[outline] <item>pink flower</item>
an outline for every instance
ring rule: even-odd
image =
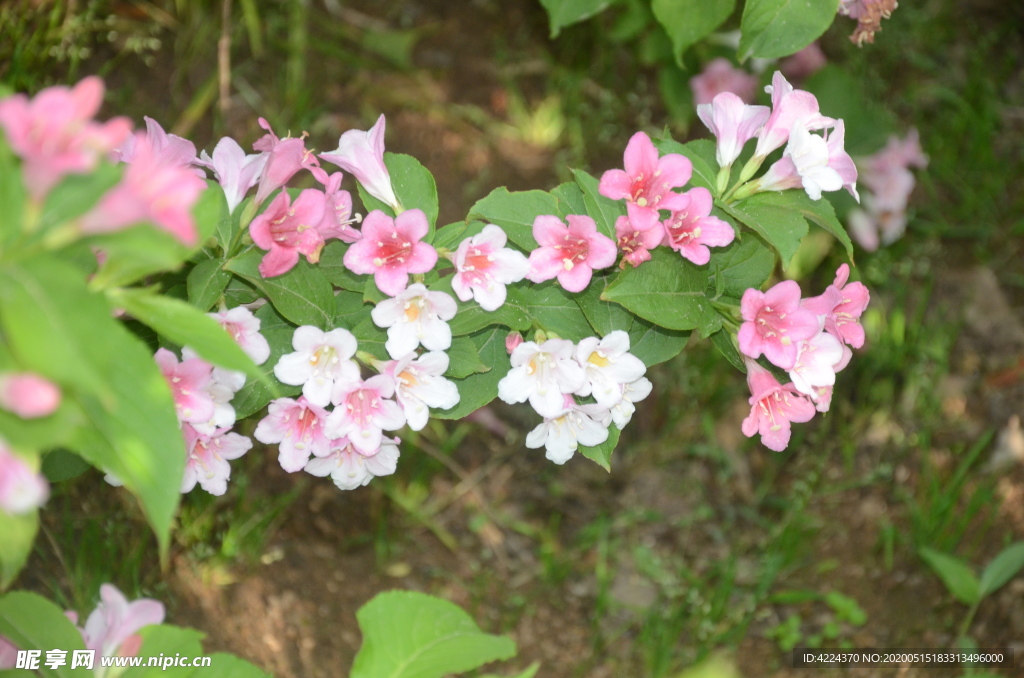
[[[293,203],[286,191],[280,192],[263,213],[256,217],[250,224],[250,233],[254,242],[268,253],[259,265],[260,274],[265,278],[281,275],[292,269],[298,262],[300,254],[304,254],[310,263],[317,263],[325,242],[318,228],[324,218],[325,208],[325,194],[315,189],[307,189],[302,191]]]
[[[305,466],[306,472],[319,477],[329,476],[340,490],[351,490],[366,485],[375,477],[390,475],[396,471],[399,454],[399,439],[382,437],[380,448],[372,454],[365,455],[358,451],[346,437],[333,441],[334,446],[330,454],[325,457],[311,459]]]
[[[318,167],[318,162],[311,152],[305,148],[304,137],[278,139],[268,122],[262,117],[258,119],[259,125],[268,132],[253,144],[253,149],[268,154],[259,182],[255,203],[260,204],[274,191],[282,187],[298,172],[304,168]]]
[[[818,102],[815,96],[808,92],[794,89],[781,73],[777,71],[773,77],[773,83],[765,88],[772,96],[772,111],[759,135],[755,152],[755,158],[763,158],[776,149],[784,145],[789,139],[791,131],[797,123],[805,131],[816,130],[831,126],[835,123],[833,119],[820,115]]]
[[[229,137],[223,137],[214,148],[212,159],[204,150],[196,163],[213,171],[225,194],[230,213],[241,203],[249,189],[258,183],[269,158],[269,153],[247,154],[235,140]]]
[[[190,141],[174,134],[167,134],[160,124],[151,118],[144,117],[147,129],[145,139],[152,152],[155,161],[162,165],[182,166],[187,167],[201,177],[206,177],[202,170],[189,167],[196,161],[196,149],[194,144]],[[127,138],[120,148],[112,154],[116,160],[129,164],[133,163],[137,141],[136,136],[132,135]]]
[[[395,379],[385,374],[380,374],[364,381],[359,381],[346,387],[342,386],[335,388],[332,398],[335,408],[328,418],[326,430],[328,436],[333,438],[348,437],[355,449],[365,456],[372,456],[382,446],[382,430],[394,431],[405,425],[406,419],[401,407],[391,399],[395,391]]]
[[[126,169],[121,182],[103,196],[95,208],[82,217],[81,226],[84,233],[100,233],[116,231],[135,224],[148,221],[169,232],[187,245],[195,244],[197,236],[191,209],[206,185],[189,167],[164,163],[156,154],[145,137],[138,134],[131,164]]]
[[[245,454],[253,446],[250,438],[234,433],[229,433],[227,428],[216,429],[212,435],[204,435],[188,424],[183,424],[182,428],[188,456],[180,493],[188,493],[198,484],[211,495],[222,496],[226,491],[226,486],[230,476],[230,466],[227,462]]]
[[[347,243],[354,243],[361,238],[362,234],[350,225],[360,221],[361,217],[357,214],[353,219],[352,212],[352,198],[348,191],[339,190],[343,176],[341,172],[336,172],[327,177],[325,172],[320,170],[313,175],[325,179],[326,207],[323,220],[317,228],[323,239],[337,238]]]
[[[735,237],[735,231],[729,224],[718,218],[710,215],[714,200],[707,188],[697,187],[683,194],[689,198],[689,204],[682,209],[672,212],[671,216],[663,222],[665,230],[665,244],[693,263],[699,265],[707,264],[710,260],[710,247],[722,247],[731,243]]]
[[[0,635],[0,670],[14,669],[17,664],[18,648],[5,637]]]
[[[84,79],[71,89],[61,86],[46,88],[30,100],[24,95],[16,94],[0,101],[0,123],[15,154],[22,158],[25,183],[33,198],[39,200],[67,174],[81,174],[91,172],[100,160],[120,145],[131,132],[131,122],[122,116],[101,124],[92,120],[102,103],[105,88],[100,78],[93,76]]]
[[[330,153],[321,154],[321,158],[340,167],[345,171],[353,175],[369,194],[397,210],[400,204],[394,192],[389,173],[383,158],[384,150],[385,116],[382,114],[374,126],[369,131],[349,130],[340,136],[338,148]]]
[[[536,283],[556,278],[563,288],[571,292],[579,292],[585,289],[590,282],[594,270],[605,268],[614,264],[616,257],[616,245],[611,239],[597,232],[595,221],[586,215],[570,215],[566,217],[568,226],[555,216],[543,215],[536,218],[533,225],[533,235],[540,247],[531,253],[529,259],[530,269],[527,279]]]
[[[521,334],[517,331],[508,332],[505,342],[506,350],[510,355],[524,340]]]
[[[295,329],[292,342],[295,352],[281,356],[274,368],[274,374],[281,382],[291,385],[303,385],[303,395],[312,403],[320,407],[325,407],[330,403],[332,390],[339,384],[347,386],[359,381],[359,368],[351,359],[356,353],[357,343],[353,335],[346,329],[339,328],[326,332],[312,326],[302,326]]]
[[[637,230],[647,230],[657,225],[659,218],[658,209],[672,210],[677,208],[679,196],[670,189],[683,186],[691,179],[692,163],[681,154],[668,154],[659,158],[657,150],[646,133],[637,132],[629,141],[624,154],[624,170],[608,170],[602,176],[599,186],[600,194],[614,200],[625,199],[627,203],[627,214]]]
[[[800,51],[785,59],[780,64],[780,70],[788,79],[798,81],[804,80],[823,68],[827,64],[827,60],[817,41],[812,43]]]
[[[749,104],[755,100],[758,83],[757,77],[741,69],[735,68],[727,58],[718,57],[708,63],[700,74],[690,79],[690,85],[696,105],[710,104],[717,95],[727,92],[733,94]]]
[[[44,476],[34,470],[19,456],[12,452],[4,441],[0,438],[0,511],[15,515],[27,513],[43,505],[49,497],[49,485]]]
[[[155,353],[155,359],[172,392],[179,422],[197,423],[202,424],[213,418],[215,404],[207,390],[212,378],[211,373],[213,366],[197,357],[185,359],[179,363],[178,358],[169,350],[162,348]]]
[[[822,191],[835,191],[845,188],[859,201],[859,196],[856,189],[857,169],[853,161],[844,149],[845,128],[842,120],[837,120],[832,134],[822,137],[812,134],[797,124],[792,131],[782,159],[773,164],[769,169],[756,183],[759,191],[777,191],[802,187],[812,200],[820,200]]]
[[[112,584],[103,584],[100,589],[101,602],[87,619],[82,633],[84,643],[87,649],[94,650],[104,657],[119,656],[133,656],[137,653],[139,645],[137,632],[147,626],[163,623],[165,612],[163,604],[156,600],[143,598],[129,603],[124,595]],[[134,652],[126,653],[118,653],[129,646],[134,647]]]
[[[374,210],[365,218],[362,229],[363,237],[346,251],[343,261],[347,268],[356,274],[373,274],[376,286],[388,296],[396,296],[406,288],[411,273],[425,273],[431,270],[437,262],[437,252],[431,245],[421,242],[429,229],[425,214],[419,209],[411,209],[401,213],[397,218],[393,219],[379,210]]]
[[[412,352],[396,361],[389,361],[383,372],[396,380],[396,398],[405,415],[409,428],[415,431],[423,430],[428,420],[429,408],[448,409],[459,403],[460,396],[456,385],[443,376],[449,365],[449,359],[446,353],[438,351],[430,351],[418,357]]]
[[[791,423],[804,423],[813,418],[815,411],[813,403],[805,396],[798,393],[791,383],[782,387],[772,374],[752,360],[746,360],[748,375],[748,385],[752,394],[749,400],[751,407],[751,414],[742,422],[742,431],[747,437],[751,437],[756,433],[760,433],[762,444],[774,451],[781,452],[788,446],[791,436]]]
[[[0,407],[11,412],[24,419],[29,419],[47,416],[55,411],[61,402],[61,393],[59,388],[52,382],[38,375],[31,373],[9,373],[0,376]]]
[[[842,264],[837,270],[835,281],[821,296],[805,299],[801,302],[801,306],[815,314],[825,316],[825,330],[844,343],[854,348],[861,348],[865,340],[865,333],[859,319],[870,303],[870,293],[860,281],[847,284],[851,268],[846,264]]]
[[[792,369],[796,361],[799,342],[813,337],[820,330],[814,313],[800,306],[800,287],[795,281],[785,281],[774,285],[766,294],[754,289],[747,289],[741,300],[741,311],[743,322],[738,333],[738,340],[741,353],[755,359],[764,353],[770,362],[785,370]]]
[[[523,254],[506,246],[507,236],[501,228],[489,223],[480,233],[461,242],[453,258],[456,272],[452,279],[452,289],[463,302],[473,299],[486,311],[494,311],[504,304],[506,297],[506,285],[521,281],[529,271],[529,264]]]
[[[627,216],[620,216],[616,221],[617,248],[625,254],[619,266],[624,269],[627,262],[635,267],[651,259],[650,250],[660,245],[665,236],[664,229],[656,227],[643,231],[637,230]]]
[[[270,348],[266,338],[259,333],[261,322],[248,308],[241,306],[229,310],[207,314],[222,326],[242,349],[257,365],[261,365],[269,358]]]
[[[268,415],[259,422],[254,433],[256,440],[266,444],[279,443],[279,452],[278,461],[284,470],[293,473],[303,469],[311,455],[323,457],[329,454],[334,444],[324,433],[324,428],[328,414],[326,410],[308,402],[306,398],[300,397],[298,401],[288,398],[281,398],[271,402],[268,409]]]
[[[909,167],[925,168],[929,159],[921,151],[916,130],[912,130],[903,141],[893,135],[883,150],[869,157],[860,159],[857,164],[860,171],[860,180],[869,190],[863,201],[867,211],[855,211],[850,214],[850,225],[852,233],[865,249],[874,250],[879,246],[879,231],[881,231],[881,244],[889,245],[902,237],[906,223],[906,211],[910,196],[916,183]]]
[[[729,92],[724,92],[715,96],[710,103],[703,103],[697,106],[697,113],[701,120],[716,137],[716,160],[721,167],[730,167],[740,154],[745,143],[757,134],[769,117],[770,109],[765,106],[753,106],[745,104],[741,98]]]

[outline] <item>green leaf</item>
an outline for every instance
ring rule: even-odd
[[[664,328],[676,330],[697,330],[701,337],[705,337],[721,328],[722,319],[705,295],[707,279],[706,267],[697,267],[680,257],[677,253],[659,247],[652,254],[652,259],[638,268],[627,268],[603,293],[602,298],[618,303],[637,315]]]
[[[467,335],[492,325],[502,325],[513,330],[526,331],[532,326],[532,322],[526,300],[515,286],[506,286],[506,302],[495,311],[485,311],[474,301],[462,302],[458,300],[451,287],[453,276],[446,276],[430,286],[430,290],[443,292],[455,299],[458,307],[457,315],[448,323],[454,336]]]
[[[613,200],[604,196],[599,193],[599,183],[598,179],[582,170],[572,170],[576,180],[583,193],[586,213],[594,219],[600,232],[614,241],[616,237],[615,225],[618,218],[626,214],[625,202],[621,200]]]
[[[621,432],[615,425],[611,425],[608,430],[610,435],[607,440],[600,445],[591,447],[580,445],[578,451],[584,456],[593,461],[610,473],[611,469],[611,456],[618,442]]]
[[[742,356],[739,352],[733,335],[727,328],[723,327],[722,329],[711,335],[710,339],[715,346],[724,357],[735,367],[742,372],[746,373],[746,367]]]
[[[574,294],[566,291],[555,281],[548,281],[540,284],[531,284],[521,289],[522,295],[529,313],[546,332],[574,341],[593,335],[593,329],[577,303]]]
[[[380,328],[368,317],[350,330],[356,338],[358,345],[358,350],[366,352],[380,360],[386,360],[390,359],[386,346],[387,337],[386,330]]]
[[[498,225],[505,231],[511,241],[528,253],[538,246],[532,235],[533,223],[538,215],[557,215],[559,208],[558,199],[549,193],[537,190],[511,193],[505,187],[499,187],[473,205],[468,218],[481,220]]]
[[[350,678],[440,678],[445,675],[469,671],[489,662],[511,658],[515,653],[515,643],[507,637],[484,634],[466,613],[454,604],[425,594],[406,591],[393,591],[379,594],[356,613],[363,639],[363,644],[354,661]]]
[[[711,249],[712,256],[707,268],[716,276],[714,287],[729,297],[740,298],[748,288],[759,289],[770,276],[774,267],[775,259],[771,251],[755,238],[747,238],[742,241],[734,240],[728,247]]]
[[[139,633],[142,639],[142,644],[137,656],[174,658],[178,655],[191,658],[198,657],[204,654],[200,641],[205,635],[200,631],[168,625],[152,625],[142,629]],[[186,678],[193,675],[199,675],[214,668],[220,676],[219,668],[211,662],[210,668],[201,670],[197,667],[168,666],[166,670],[161,666],[145,666],[129,668],[124,674],[124,678],[156,678],[161,675],[170,678]]]
[[[469,336],[474,345],[481,364],[491,367],[487,372],[471,374],[463,379],[453,380],[460,392],[460,402],[449,410],[432,410],[431,415],[441,419],[460,419],[492,401],[497,395],[497,384],[507,374],[511,367],[510,359],[505,347],[507,332],[504,328],[487,328]]]
[[[271,351],[268,360],[259,367],[263,376],[260,380],[247,380],[246,384],[237,392],[232,400],[237,419],[241,420],[258,412],[272,400],[278,397],[293,397],[301,392],[301,386],[285,385],[278,381],[274,375],[273,369],[282,355],[293,352],[292,340],[295,327],[277,313],[271,304],[266,304],[253,313],[261,321],[260,332],[267,340]],[[277,394],[267,385],[275,385]]]
[[[829,199],[823,197],[817,201],[813,200],[802,190],[788,190],[773,194],[777,196],[775,204],[793,209],[801,214],[805,219],[816,224],[835,237],[845,247],[847,254],[852,262],[854,258],[854,251],[852,242],[846,230],[836,217],[834,209]]]
[[[979,596],[984,597],[996,591],[1018,574],[1024,566],[1024,542],[1016,542],[1006,548],[991,560],[981,575]]]
[[[573,182],[566,182],[561,184],[551,191],[551,194],[558,199],[558,211],[557,216],[564,220],[567,215],[572,214],[587,214],[588,212],[584,199],[583,192],[577,183]]]
[[[466,222],[454,222],[436,230],[433,243],[434,248],[446,248],[450,250],[455,250],[463,239],[468,236],[466,233],[469,226]]]
[[[653,143],[662,155],[673,153],[684,155],[692,162],[693,172],[690,185],[707,188],[715,197],[719,196],[716,185],[717,179],[718,167],[714,142],[702,139],[683,144],[671,139],[654,139]]]
[[[213,307],[224,292],[232,276],[222,268],[224,261],[217,259],[213,259],[198,262],[189,273],[187,280],[187,286],[189,303],[204,312]]]
[[[779,252],[785,268],[797,251],[802,239],[808,232],[808,226],[801,212],[795,209],[793,200],[784,193],[795,193],[795,191],[760,193],[740,202],[729,205],[719,205],[725,212],[753,230]]]
[[[449,358],[449,366],[444,376],[450,379],[462,379],[472,374],[488,372],[491,368],[480,360],[477,347],[469,337],[455,337],[450,348],[446,352]]]
[[[595,276],[587,287],[581,292],[575,295],[575,301],[594,330],[602,337],[615,330],[630,331],[634,322],[635,317],[618,304],[612,303],[602,299],[602,294],[614,278],[614,274]]]
[[[264,672],[256,666],[236,656],[225,653],[212,653],[210,657],[210,667],[216,667],[217,678],[274,678],[271,674]],[[200,673],[206,673],[210,669],[206,669]]]
[[[0,591],[6,589],[15,579],[25,564],[31,552],[39,524],[38,511],[34,510],[16,516],[0,510],[0,533],[3,537],[0,541]]]
[[[51,483],[62,482],[77,477],[90,468],[89,464],[78,455],[66,449],[58,448],[46,453],[42,460],[41,471]]]
[[[630,328],[629,333],[631,341],[630,352],[641,360],[649,367],[670,360],[679,354],[686,345],[690,338],[692,332],[671,330],[656,325],[642,318],[637,317]]]
[[[197,235],[197,247],[202,247],[208,239],[213,238],[219,230],[219,225],[222,220],[228,220],[232,218],[229,212],[226,197],[222,188],[216,181],[206,179],[207,187],[200,195],[191,211],[195,223]]]
[[[350,330],[370,317],[374,305],[366,303],[362,294],[341,289],[335,296],[336,305],[335,310],[335,327]]]
[[[256,248],[250,250],[226,262],[225,268],[240,276],[265,293],[280,314],[297,325],[312,325],[326,331],[333,329],[334,311],[335,302],[332,288],[322,272],[304,260],[300,260],[293,269],[282,275],[266,279],[259,275],[258,266],[264,253]]]
[[[125,286],[158,272],[177,270],[189,256],[189,249],[169,233],[149,224],[141,224],[122,231],[85,238],[83,242],[106,253],[106,261],[93,277],[91,284],[94,289],[99,289]]]
[[[230,308],[241,305],[253,303],[262,296],[262,293],[249,283],[237,276],[233,275],[224,292],[224,297],[226,305]]]
[[[741,35],[739,47],[739,57],[742,62],[751,57],[764,58],[778,58],[794,54],[821,36],[834,20],[838,10],[839,0],[747,0],[741,22]]]
[[[346,244],[334,239],[322,250],[318,267],[325,277],[330,283],[343,289],[361,293],[366,286],[367,276],[354,274],[344,265],[343,260],[344,255],[348,248]]]
[[[224,211],[217,220],[215,232],[216,238],[223,252],[227,254],[241,225],[241,217],[247,212],[251,212],[255,216],[256,208],[252,207],[253,197],[248,197],[239,204],[232,213],[228,214],[226,202],[224,204]],[[269,205],[269,200],[264,206]]]
[[[735,7],[735,0],[653,0],[651,4],[654,15],[671,39],[673,44],[673,51],[678,67],[684,68],[682,56],[689,47],[710,34],[724,22],[732,13]]]
[[[404,209],[419,209],[424,212],[430,227],[425,242],[431,242],[435,228],[438,212],[438,197],[435,180],[430,172],[416,159],[409,155],[388,152],[384,153],[384,162],[388,169],[395,194]],[[378,209],[390,216],[395,217],[394,209],[370,195],[359,185],[358,190],[364,205],[368,211]]]
[[[533,663],[522,672],[513,676],[503,677],[505,676],[499,676],[495,674],[487,674],[481,678],[534,678],[541,664],[539,661]]]
[[[54,603],[34,593],[15,591],[0,597],[0,635],[7,637],[17,648],[28,650],[43,650],[43,660],[47,650],[60,649],[70,652],[85,649],[81,635],[72,623]],[[51,676],[73,678],[82,674],[79,670],[70,670],[70,660],[66,665],[53,669],[46,668],[45,663],[41,662],[40,673],[44,676]]]
[[[923,547],[918,551],[922,557],[941,579],[950,593],[958,600],[968,605],[972,605],[978,602],[982,596],[979,581],[969,564],[953,556],[936,551],[927,547]]]
[[[558,36],[562,28],[587,19],[601,12],[612,4],[614,0],[539,0],[549,15],[550,29],[550,39]]]

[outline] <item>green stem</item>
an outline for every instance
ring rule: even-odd
[[[967,634],[975,616],[981,601],[980,599],[971,606],[960,627],[957,638],[959,639],[967,637]]]

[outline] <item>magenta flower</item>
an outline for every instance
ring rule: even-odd
[[[262,117],[258,119],[259,125],[268,132],[253,144],[253,149],[268,154],[266,162],[260,177],[255,202],[261,204],[274,191],[282,187],[297,173],[304,168],[318,167],[318,163],[312,152],[306,149],[304,143],[304,136],[296,138],[288,137],[281,139],[276,136],[268,122]]]
[[[333,438],[347,437],[357,451],[365,456],[371,456],[382,446],[382,430],[395,431],[405,425],[406,419],[401,407],[391,398],[395,391],[395,379],[385,374],[380,374],[369,379],[346,386],[336,387],[331,397],[335,408],[327,419],[326,434]]]
[[[329,153],[321,154],[320,158],[340,167],[345,171],[353,175],[356,179],[370,195],[387,204],[397,211],[401,206],[394,192],[389,172],[384,162],[385,117],[383,113],[369,131],[350,130],[341,135],[337,149]]]
[[[293,203],[287,191],[280,192],[263,213],[253,219],[249,228],[253,241],[261,248],[269,251],[259,265],[259,271],[262,277],[267,278],[281,275],[292,269],[298,262],[300,254],[304,254],[310,263],[317,263],[325,241],[317,227],[323,222],[326,205],[324,192],[314,189],[304,189]]]
[[[225,493],[231,470],[228,462],[245,454],[252,446],[252,439],[235,433],[229,433],[227,428],[216,429],[212,435],[204,435],[188,424],[183,424],[182,428],[188,456],[180,493],[188,493],[198,484],[205,490],[215,496],[221,496]]]
[[[87,619],[82,634],[86,648],[97,651],[102,657],[121,656],[134,656],[139,646],[137,632],[147,626],[163,623],[166,608],[159,601],[143,598],[129,603],[124,595],[112,584],[103,584],[100,589],[101,602]],[[119,653],[127,646],[133,647],[135,651],[130,653]]]
[[[507,295],[506,285],[521,281],[529,271],[529,264],[523,254],[506,246],[508,237],[501,228],[489,223],[480,233],[461,242],[453,258],[456,272],[452,279],[452,289],[463,302],[473,299],[486,311],[494,311],[504,304]]]
[[[81,226],[84,233],[100,233],[116,231],[135,224],[148,221],[169,232],[187,245],[195,245],[197,234],[191,210],[207,183],[186,166],[167,164],[161,161],[144,136],[138,134],[131,164],[126,169],[121,182],[105,194],[91,211],[81,218]]]
[[[730,93],[735,95],[743,101],[749,103],[755,101],[758,82],[758,77],[733,66],[728,59],[720,57],[714,59],[708,63],[700,74],[690,79],[690,85],[694,98],[694,102],[698,105],[710,104],[715,97],[722,93]]]
[[[155,359],[172,392],[179,422],[184,422],[201,424],[209,421],[214,415],[215,403],[207,390],[212,380],[212,366],[199,358],[189,358],[179,362],[175,354],[161,347],[155,354]]]
[[[743,322],[738,333],[738,340],[741,353],[754,359],[764,353],[770,362],[785,370],[792,369],[796,361],[799,342],[813,337],[819,330],[819,325],[814,313],[800,306],[800,287],[795,281],[785,281],[777,284],[764,293],[755,289],[747,289],[741,300],[741,311]]]
[[[195,161],[198,165],[209,168],[213,171],[225,194],[230,214],[241,203],[249,189],[258,183],[269,158],[269,153],[247,154],[235,140],[229,137],[223,137],[215,147],[211,158],[205,150],[201,152],[199,160]]]
[[[100,78],[93,76],[84,79],[71,89],[61,86],[46,88],[30,100],[25,95],[15,94],[0,101],[0,125],[5,131],[12,150],[22,159],[25,184],[34,199],[39,200],[67,174],[81,174],[91,172],[101,159],[118,147],[130,134],[132,124],[127,118],[119,117],[102,124],[92,120],[102,103],[105,88]]]
[[[184,166],[189,168],[199,176],[206,177],[202,170],[189,167],[196,162],[197,155],[195,145],[190,141],[174,134],[167,134],[160,124],[151,118],[144,116],[147,130],[145,139],[151,150],[156,162],[162,165]],[[125,141],[113,154],[115,160],[129,164],[133,163],[137,140],[135,135],[131,135]]]
[[[278,460],[283,469],[291,473],[302,470],[311,456],[323,457],[328,455],[333,448],[334,442],[325,435],[324,428],[328,414],[326,410],[308,402],[306,398],[300,397],[297,401],[289,398],[281,398],[271,402],[268,409],[268,415],[260,421],[253,435],[259,441],[266,444],[279,443],[279,453]]]
[[[356,274],[373,274],[376,286],[388,296],[395,296],[405,290],[411,273],[425,273],[431,270],[437,262],[437,251],[430,245],[421,241],[429,229],[425,214],[419,209],[411,209],[401,213],[397,218],[393,219],[379,210],[372,211],[364,220],[362,231],[363,237],[346,251],[343,261],[347,268]]]
[[[25,460],[12,452],[4,441],[0,438],[0,511],[15,515],[26,513],[42,506],[49,497],[49,484],[43,475],[33,470]]]
[[[620,267],[624,269],[627,262],[635,267],[651,259],[650,250],[660,245],[665,235],[663,228],[656,227],[643,231],[637,230],[627,216],[620,216],[616,221],[617,248],[624,254]]]
[[[710,215],[714,200],[707,188],[695,187],[683,195],[689,197],[689,204],[681,210],[673,211],[670,217],[664,221],[665,235],[665,243],[693,263],[699,265],[707,264],[710,259],[709,247],[722,247],[731,243],[735,237],[735,231],[727,222]]]
[[[776,71],[773,77],[773,83],[765,88],[772,96],[772,111],[759,135],[755,152],[755,158],[763,158],[776,149],[782,146],[789,140],[791,131],[797,123],[805,131],[816,130],[831,126],[835,123],[833,119],[820,115],[818,102],[814,94],[801,90],[794,90],[792,86],[780,72]]]
[[[611,239],[597,232],[595,221],[586,215],[570,215],[566,217],[568,226],[555,216],[543,215],[536,218],[533,225],[533,235],[540,247],[532,252],[529,257],[530,271],[526,278],[536,283],[556,278],[563,288],[571,292],[579,292],[586,288],[590,281],[594,270],[605,268],[614,264],[616,257],[616,245]]]
[[[31,373],[10,373],[0,375],[0,407],[11,412],[24,419],[37,418],[47,416],[55,411],[61,402],[61,391],[54,383],[38,375]]]
[[[314,172],[314,176],[324,180],[326,200],[324,219],[317,228],[323,239],[337,238],[347,243],[354,243],[361,238],[362,234],[350,225],[361,221],[361,216],[352,216],[352,199],[350,193],[344,190],[339,190],[343,175],[340,171],[327,177],[326,172],[319,170]]]
[[[729,92],[719,94],[709,103],[704,103],[697,106],[697,112],[700,119],[716,137],[716,160],[721,167],[729,167],[741,153],[744,145],[757,134],[769,117],[770,109],[765,106],[753,106],[745,104],[741,98]]]
[[[330,476],[337,487],[342,490],[351,490],[366,485],[375,477],[394,474],[399,456],[399,439],[382,437],[380,448],[372,455],[365,455],[358,451],[346,437],[333,441],[334,447],[328,456],[311,459],[306,465],[304,470],[312,475],[320,477]]]
[[[851,270],[847,264],[843,264],[838,268],[834,283],[820,296],[806,299],[801,302],[801,306],[815,314],[825,316],[825,329],[842,342],[854,348],[861,348],[865,340],[865,333],[859,319],[870,303],[870,295],[868,290],[860,281],[847,284]]]
[[[670,189],[684,186],[692,176],[692,163],[681,154],[668,154],[659,158],[657,150],[646,133],[637,132],[629,141],[624,154],[624,170],[608,170],[603,174],[599,184],[600,194],[614,200],[625,199],[627,203],[627,213],[637,230],[646,230],[655,226],[659,219],[658,209],[672,210],[678,208],[680,197]]]
[[[748,385],[752,394],[749,400],[751,407],[751,414],[742,422],[742,431],[747,437],[751,437],[756,433],[760,433],[762,444],[774,451],[781,452],[788,446],[791,436],[791,423],[803,423],[812,419],[816,411],[813,403],[805,396],[798,393],[791,383],[782,387],[772,374],[752,360],[746,360],[748,375]]]
[[[261,321],[247,308],[240,306],[228,310],[207,314],[222,326],[242,349],[257,365],[261,365],[269,358],[270,350],[267,340],[260,332]]]

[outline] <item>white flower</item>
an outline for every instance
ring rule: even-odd
[[[452,334],[447,322],[454,317],[457,311],[457,304],[451,296],[443,292],[430,291],[421,283],[414,283],[394,297],[379,302],[370,314],[377,327],[388,328],[388,339],[385,345],[391,357],[397,359],[413,351],[421,344],[430,351],[443,351],[451,347]]]
[[[546,458],[560,465],[572,457],[579,445],[594,446],[604,443],[608,437],[609,411],[598,405],[578,405],[571,396],[564,396],[562,412],[558,416],[546,419],[529,433],[526,439],[526,446],[534,449],[544,446],[546,450]]]
[[[542,416],[549,418],[560,417],[564,410],[564,395],[576,392],[584,385],[586,374],[583,369],[573,358],[574,347],[571,341],[560,339],[549,339],[539,346],[534,342],[525,342],[516,347],[511,356],[512,369],[498,383],[498,395],[505,403],[514,404],[528,400],[533,408]]]
[[[347,385],[359,381],[360,375],[358,367],[351,359],[356,352],[357,342],[349,331],[341,328],[326,332],[312,326],[302,326],[295,329],[292,344],[296,351],[282,356],[274,368],[274,374],[282,383],[303,386],[303,393],[308,401],[320,407],[325,407],[330,403],[332,391],[337,384]]]
[[[629,423],[635,411],[635,403],[644,399],[651,393],[652,385],[648,378],[642,377],[635,381],[621,386],[621,400],[611,408],[611,418],[621,431]]]
[[[585,371],[587,380],[577,394],[582,396],[593,395],[598,404],[606,408],[610,408],[622,399],[621,386],[635,381],[645,375],[646,367],[642,361],[628,352],[630,347],[629,335],[625,331],[615,330],[603,338],[592,337],[581,340],[575,352],[576,359]]]
[[[446,409],[453,407],[460,401],[460,395],[455,384],[443,377],[449,365],[449,358],[444,352],[428,352],[418,358],[411,352],[401,359],[390,363],[384,372],[394,377],[396,384],[396,397],[405,414],[408,426],[415,431],[422,430],[428,421],[429,408]]]
[[[323,477],[330,475],[333,481],[339,489],[350,490],[366,485],[375,477],[393,474],[396,469],[399,456],[398,439],[382,438],[380,448],[372,455],[364,455],[358,452],[346,437],[336,441],[336,448],[327,457],[313,458],[307,463],[304,470],[312,475]]]
[[[489,224],[478,234],[461,242],[454,256],[456,272],[452,279],[452,287],[459,299],[465,302],[472,298],[486,311],[494,311],[504,304],[506,297],[506,284],[522,281],[530,270],[528,259],[521,253],[506,247],[507,237],[504,231],[496,225]]]
[[[816,389],[833,386],[835,382],[837,367],[844,359],[843,347],[840,341],[826,331],[821,331],[811,339],[799,342],[796,362],[793,369],[789,371],[790,378],[798,391],[814,398]]]
[[[837,191],[843,188],[844,182],[838,171],[829,166],[829,150],[827,141],[822,137],[810,133],[802,121],[798,121],[790,131],[789,141],[784,152],[784,157],[789,157],[802,181],[803,189],[812,200],[820,200],[822,191]]]

